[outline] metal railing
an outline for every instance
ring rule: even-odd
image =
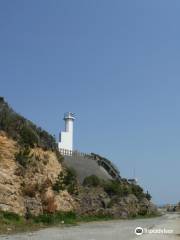
[[[87,157],[91,157],[91,155],[86,153],[80,152],[76,150],[62,149],[61,147],[59,150],[62,155],[65,156],[78,156]]]
[[[77,151],[77,150],[59,149],[60,153],[64,156],[70,156],[75,158],[82,157],[89,158],[95,161],[107,171],[113,178],[117,179],[121,179],[119,170],[118,169],[112,162],[107,159],[102,157],[98,155],[93,153],[89,154]]]
[[[64,115],[64,119],[75,119],[75,114],[70,112],[66,112]]]
[[[64,149],[59,149],[60,153],[64,156],[72,156],[73,155],[73,151],[72,150]]]

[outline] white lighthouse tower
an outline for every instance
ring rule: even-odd
[[[60,133],[58,146],[61,153],[65,155],[71,155],[73,150],[73,123],[75,119],[74,114],[70,112],[68,112],[64,114],[64,119],[63,119],[65,122],[65,131],[63,131]]]

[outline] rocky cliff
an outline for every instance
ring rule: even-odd
[[[72,211],[80,215],[108,215],[120,217],[125,217],[150,214],[155,213],[156,209],[150,201],[150,195],[143,192],[141,187],[128,183],[125,179],[121,181],[105,180],[100,179],[95,176],[90,176],[85,179],[83,183],[78,182],[78,179],[73,169],[68,169],[58,151],[56,143],[54,138],[46,132],[21,116],[12,110],[2,97],[0,100],[0,211],[4,211],[13,212],[28,217],[32,215],[39,215],[45,213],[53,213],[59,211],[67,212]]]
[[[7,137],[6,133],[1,131],[0,134],[0,210],[14,212],[24,216],[28,211],[32,214],[37,215],[43,213],[44,211],[48,212],[61,211],[69,211],[74,209],[75,203],[71,195],[65,190],[61,191],[61,193],[57,193],[51,189],[61,171],[65,171],[62,166],[59,162],[57,158],[55,153],[51,151],[45,151],[40,148],[34,148],[30,150],[28,162],[27,166],[25,167],[18,163],[16,159],[16,155],[19,151],[20,146],[13,140]]]

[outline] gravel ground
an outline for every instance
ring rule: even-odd
[[[180,240],[180,214],[168,214],[170,215],[166,215],[166,219],[165,220],[161,222],[161,221],[157,224],[154,225],[152,229],[149,230],[152,231],[152,233],[144,234],[141,236],[139,236],[135,239],[148,240]],[[155,233],[156,230],[164,230],[165,228],[166,234],[159,233]],[[171,232],[167,233],[167,231],[168,230]]]
[[[101,222],[84,223],[77,226],[60,228],[57,227],[49,228],[34,232],[30,233],[25,233],[10,235],[1,235],[0,240],[6,240],[4,239],[13,240],[133,240],[139,239],[144,240],[157,240],[166,239],[170,240],[174,239],[180,240],[180,214],[167,214],[161,217],[145,219],[127,220],[121,220]],[[170,234],[148,233],[142,234],[141,236],[137,236],[134,232],[136,227],[141,227],[145,230],[146,229],[153,231],[158,229],[162,230],[164,229],[174,231]]]

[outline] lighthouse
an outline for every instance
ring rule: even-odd
[[[65,131],[62,131],[59,136],[59,142],[58,144],[59,150],[61,153],[69,155],[68,153],[72,154],[73,148],[73,125],[75,118],[73,113],[69,112],[68,112],[64,114],[64,118],[63,119],[65,122]]]

